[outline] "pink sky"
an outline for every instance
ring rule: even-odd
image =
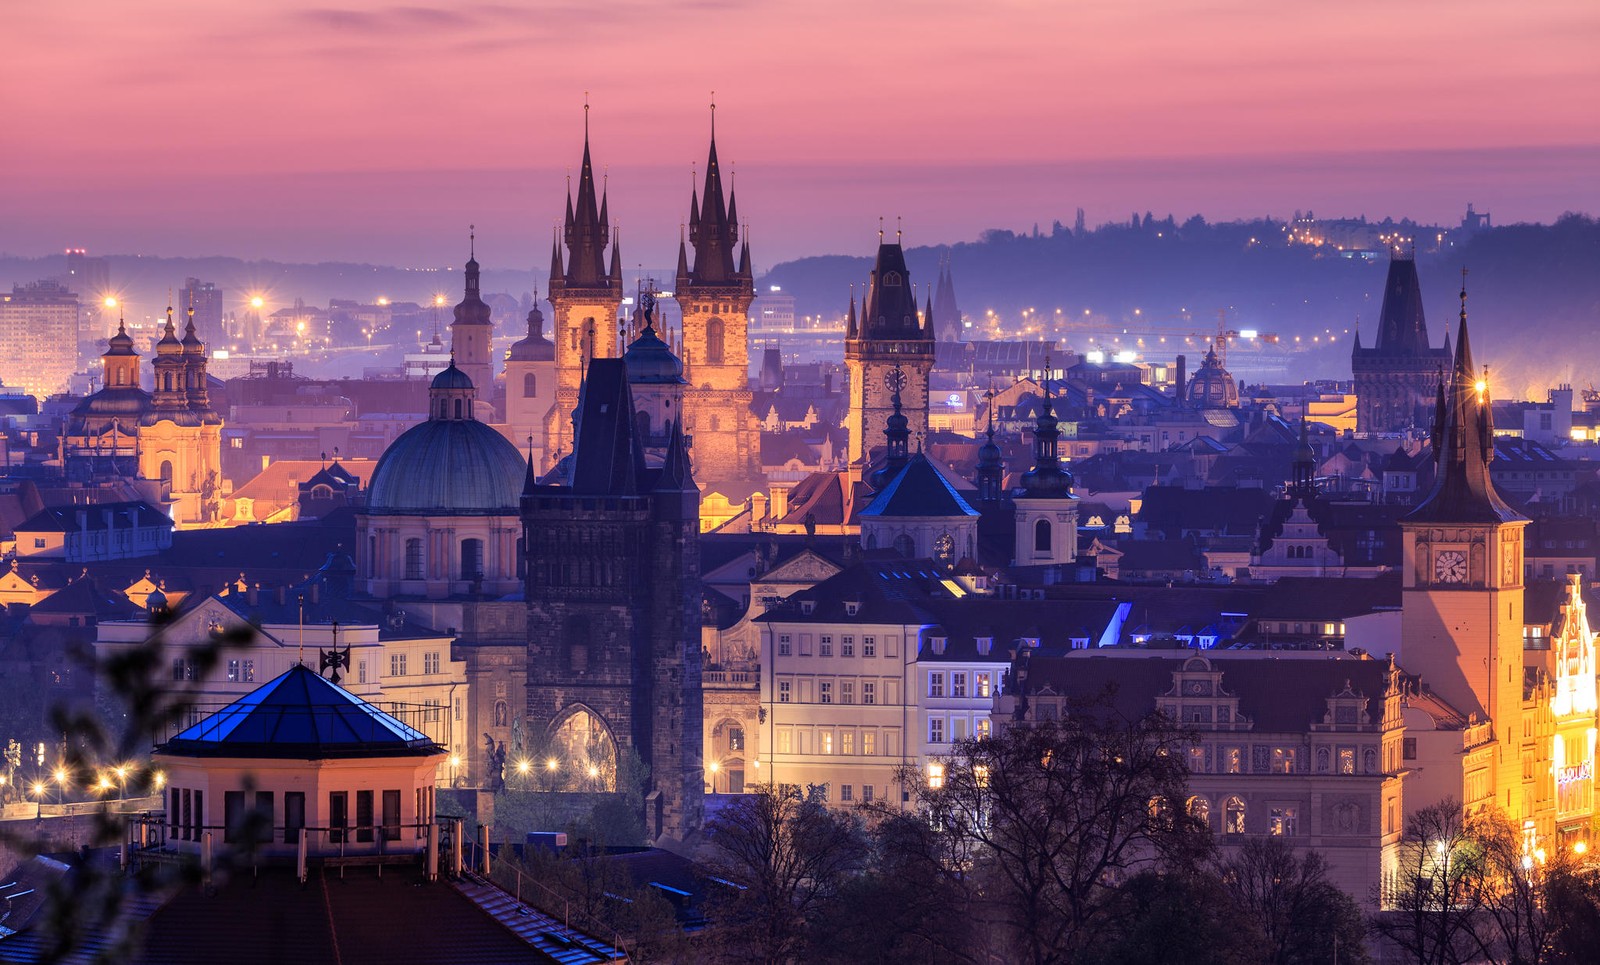
[[[1087,209],[1091,223],[1126,216],[1133,208],[1224,218],[1315,209],[1324,214],[1391,214],[1454,221],[1469,200],[1503,223],[1600,208],[1600,3],[1574,0],[1519,5],[1481,0],[1355,0],[1334,4],[1200,0],[1017,0],[892,2],[730,0],[425,4],[214,0],[82,0],[75,4],[10,4],[0,17],[7,55],[0,63],[0,182],[8,186],[0,249],[29,255],[81,244],[97,251],[454,264],[467,222],[477,223],[485,262],[543,265],[568,170],[580,157],[584,93],[588,90],[596,165],[610,167],[612,211],[622,228],[625,261],[670,265],[693,164],[704,160],[709,91],[716,90],[723,161],[734,163],[759,262],[824,252],[866,253],[881,215],[903,217],[909,244],[967,240],[986,227],[1024,228]]]

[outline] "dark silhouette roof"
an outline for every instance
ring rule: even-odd
[[[977,516],[978,514],[922,453],[916,453],[897,475],[893,477],[859,515],[876,517],[942,517]]]
[[[407,430],[387,448],[373,471],[368,488],[367,512],[377,514],[499,515],[517,512],[525,467],[523,457],[509,440],[486,424],[473,420],[430,419]]]
[[[144,501],[125,501],[80,505],[67,504],[48,507],[16,526],[16,532],[45,532],[66,533],[126,528],[131,525],[140,527],[171,526],[173,521],[164,513]]]
[[[636,496],[641,489],[644,464],[642,449],[633,431],[633,406],[625,362],[621,359],[590,359],[578,405],[576,434],[570,483],[574,495]]]
[[[903,250],[900,243],[880,243],[875,264],[871,272],[869,289],[863,302],[859,338],[869,340],[908,340],[925,338],[932,342],[931,332],[925,335],[913,291]]]
[[[313,759],[402,756],[428,756],[444,751],[425,735],[300,664],[178,734],[159,747],[158,752],[177,756]]]

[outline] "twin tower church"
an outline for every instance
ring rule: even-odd
[[[491,385],[492,324],[475,255],[465,266],[465,296],[454,312],[452,364],[431,384],[428,418],[392,442],[373,471],[358,522],[358,566],[365,591],[377,599],[401,599],[435,625],[455,627],[481,666],[502,668],[491,688],[497,706],[480,727],[492,741],[511,717],[593,789],[614,788],[622,754],[636,752],[649,773],[647,828],[653,838],[681,836],[700,824],[703,786],[698,478],[741,497],[762,487],[757,423],[752,413],[746,324],[755,289],[749,244],[741,236],[736,196],[725,184],[713,133],[702,190],[693,192],[674,285],[682,326],[673,333],[659,320],[654,293],[642,293],[632,319],[620,322],[624,295],[621,256],[604,187],[596,182],[587,133],[575,196],[569,187],[564,225],[551,253],[549,295],[553,321],[548,339],[539,309],[529,314],[529,336],[512,347],[506,363],[507,420],[533,438],[527,454],[478,417],[477,394]],[[927,377],[933,361],[933,327],[919,319],[900,246],[884,245],[859,317],[852,300],[847,352],[853,382],[851,452],[862,468],[905,398],[910,404],[898,421],[919,434],[926,430]],[[507,607],[520,607],[525,621],[507,619]]]

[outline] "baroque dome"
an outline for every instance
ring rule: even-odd
[[[627,349],[623,357],[628,379],[632,383],[683,383],[684,366],[666,343],[656,335],[653,328],[647,327]]]
[[[368,489],[367,512],[374,514],[421,515],[512,515],[518,513],[526,466],[522,456],[511,442],[486,424],[470,419],[430,419],[407,430],[386,449],[372,473]]]

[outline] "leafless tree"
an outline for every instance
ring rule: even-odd
[[[1009,728],[994,737],[957,742],[949,756],[922,769],[904,768],[901,774],[933,828],[952,841],[944,851],[984,888],[983,904],[1004,926],[1011,959],[1043,965],[1082,960],[1119,905],[1115,896],[1133,874],[1173,860],[1189,867],[1209,847],[1209,838],[1183,807],[1187,774],[1184,758],[1192,737],[1158,714],[1129,721],[1098,701],[1078,706],[1061,720]]]
[[[707,824],[706,830],[713,852],[706,869],[727,888],[710,907],[721,939],[723,960],[780,963],[794,960],[803,946],[807,928],[831,898],[864,866],[869,853],[859,821],[849,813],[830,809],[824,804],[765,785],[723,808]]]
[[[1398,868],[1385,902],[1387,909],[1374,918],[1374,928],[1419,965],[1460,965],[1472,959],[1479,946],[1473,931],[1486,897],[1484,855],[1468,833],[1460,803],[1449,799],[1418,811],[1407,820],[1399,848]]]
[[[1259,925],[1264,942],[1262,961],[1271,965],[1306,965],[1337,962],[1356,965],[1367,960],[1364,922],[1355,902],[1328,879],[1326,861],[1316,850],[1299,853],[1280,837],[1247,839],[1219,868],[1219,878],[1241,910]]]

